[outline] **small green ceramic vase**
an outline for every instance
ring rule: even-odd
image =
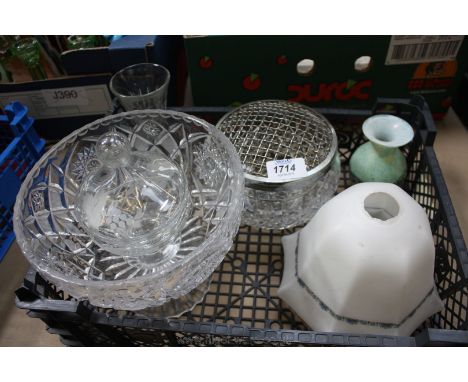
[[[399,148],[407,144],[413,139],[414,135],[413,129],[406,121],[392,115],[376,115],[367,119],[363,124],[363,132],[369,141],[357,148],[350,159],[350,171],[354,182],[384,182],[398,184],[402,184],[406,176],[407,170],[406,160]]]

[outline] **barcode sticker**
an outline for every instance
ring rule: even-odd
[[[456,57],[463,41],[464,36],[449,36],[392,36],[387,54],[385,65],[391,65],[406,64],[426,62],[445,61],[454,60]]]
[[[267,170],[268,180],[273,181],[285,181],[300,178],[308,174],[307,173],[305,162],[303,158],[294,158],[292,159],[273,160],[267,162],[266,165]]]

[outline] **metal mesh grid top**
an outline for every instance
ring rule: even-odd
[[[280,159],[303,158],[308,172],[319,166],[327,166],[335,153],[337,145],[334,129],[325,117],[306,106],[296,103],[278,100],[263,100],[249,103],[242,106],[225,115],[216,126],[229,138],[236,148],[240,156],[246,174],[261,177],[267,177],[266,162],[273,160]]]

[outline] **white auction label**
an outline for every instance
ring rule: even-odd
[[[65,106],[83,106],[88,105],[89,101],[87,94],[86,89],[82,87],[73,87],[69,88],[47,89],[42,90],[42,95],[48,107]]]
[[[268,161],[266,164],[268,180],[275,181],[283,181],[300,178],[306,176],[307,172],[305,162],[303,158],[294,158],[292,159],[288,159],[276,160]]]

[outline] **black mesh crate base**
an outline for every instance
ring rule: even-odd
[[[29,310],[29,315],[44,320],[50,333],[59,335],[64,344],[72,346],[217,346],[291,346],[295,345],[386,346],[468,345],[468,255],[432,145],[436,132],[429,110],[421,97],[411,100],[381,100],[372,111],[319,109],[333,124],[337,132],[343,171],[338,192],[351,185],[348,164],[351,153],[364,141],[360,128],[362,121],[373,113],[384,112],[397,114],[409,121],[416,130],[415,139],[405,150],[409,171],[404,187],[424,208],[430,219],[436,248],[435,280],[445,308],[421,325],[412,336],[405,337],[314,332],[278,298],[277,291],[282,277],[283,259],[281,236],[293,231],[279,231],[261,230],[250,227],[241,227],[232,248],[213,275],[211,286],[204,300],[191,311],[176,319],[141,318],[131,312],[97,308],[85,301],[79,302],[65,295],[31,269],[27,274],[23,286],[17,292],[16,306]],[[179,109],[214,122],[228,109],[220,108]]]

